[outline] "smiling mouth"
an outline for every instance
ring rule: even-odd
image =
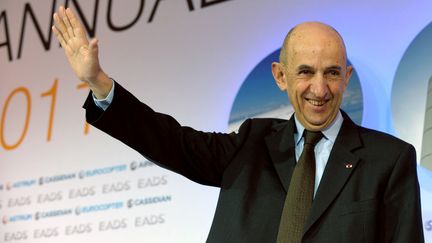
[[[322,106],[328,102],[328,100],[320,100],[310,99],[306,98],[306,101],[312,105],[315,106]]]

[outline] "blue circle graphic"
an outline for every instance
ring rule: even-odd
[[[249,74],[239,90],[232,106],[229,121],[229,131],[236,130],[243,121],[248,118],[263,117],[267,117],[288,119],[292,113],[293,109],[287,96],[286,92],[281,92],[276,85],[271,72],[271,63],[279,59],[280,48],[263,59]],[[341,107],[357,124],[361,124],[363,111],[363,97],[360,82],[356,71],[354,70],[348,86],[345,92]]]
[[[422,166],[418,166],[417,170],[421,192],[422,215],[424,224],[424,230],[425,242],[432,242],[432,233],[431,229],[432,217],[432,116],[432,49],[430,48],[432,41],[432,23],[429,23],[414,39],[410,44],[404,54],[398,66],[393,83],[392,92],[392,110],[393,124],[398,136],[415,146],[417,153],[417,161]]]
[[[414,145],[419,155],[418,158],[423,166],[432,170],[432,73],[432,50],[430,46],[432,42],[432,22],[415,37],[405,52],[398,66],[395,76],[392,89],[392,108],[393,124],[398,136]]]

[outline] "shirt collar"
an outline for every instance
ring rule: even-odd
[[[339,110],[335,119],[332,124],[325,129],[321,131],[326,139],[330,140],[333,144],[335,142],[336,138],[341,127],[343,122],[343,117],[340,111],[341,110]],[[304,126],[300,123],[295,114],[294,115],[295,122],[297,133],[295,137],[296,146],[299,142],[300,142],[302,138],[301,133],[302,135],[305,129]]]

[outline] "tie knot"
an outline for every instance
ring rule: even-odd
[[[319,131],[315,132],[306,130],[304,130],[304,144],[308,144],[312,146],[315,146],[318,142],[323,136],[323,134]]]

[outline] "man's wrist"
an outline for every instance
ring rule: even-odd
[[[115,84],[114,80],[110,79],[111,83],[111,88],[106,97],[102,99],[98,99],[94,93],[92,94],[94,102],[95,102],[96,106],[97,106],[103,110],[105,111],[109,106],[112,102],[114,95]]]
[[[111,90],[112,90],[113,82],[102,70],[97,74],[96,81],[92,82],[89,82],[89,86],[93,93],[97,99],[105,99],[108,95]]]

